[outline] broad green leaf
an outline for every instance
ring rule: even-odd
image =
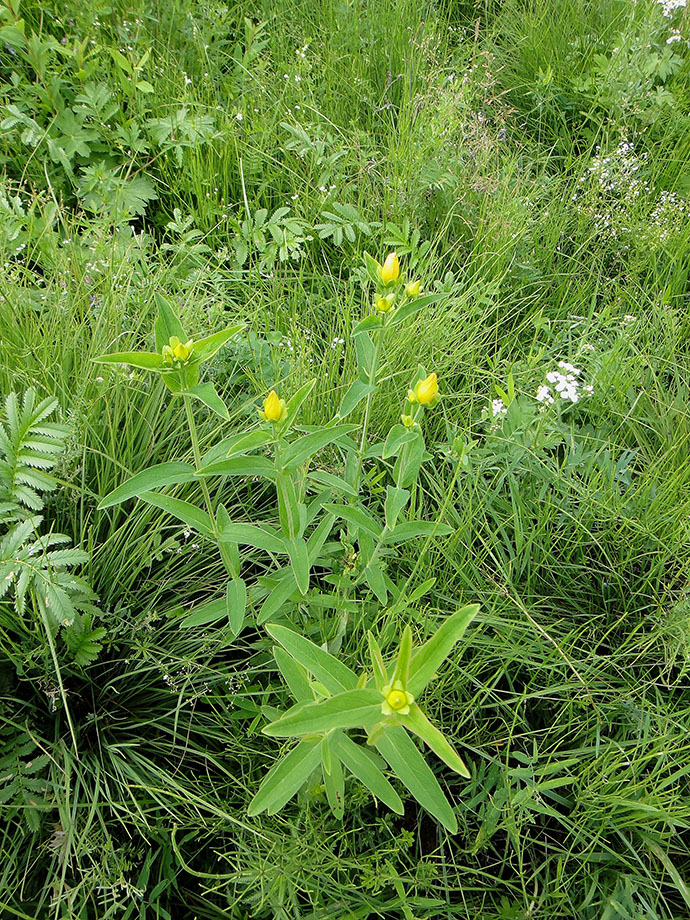
[[[285,574],[275,587],[271,591],[269,595],[264,602],[256,622],[260,625],[264,623],[274,615],[298,590],[293,571],[291,567],[285,568]]]
[[[330,808],[334,816],[338,820],[342,820],[344,813],[344,798],[345,794],[344,785],[344,776],[340,759],[336,756],[331,756],[331,769],[326,771],[323,756],[323,744],[322,747],[322,759],[325,791]],[[324,743],[328,742],[324,737]]]
[[[365,751],[344,733],[339,732],[334,745],[337,754],[350,772],[365,785],[374,796],[398,814],[404,814],[404,805],[390,783]]]
[[[356,351],[358,372],[360,379],[366,383],[370,383],[370,378],[373,367],[375,354],[375,347],[369,333],[363,333],[355,336],[355,347]]]
[[[320,470],[315,470],[308,473],[307,478],[312,481],[330,488],[342,494],[355,497],[357,496],[357,492],[348,482],[341,478],[327,472]]]
[[[277,642],[300,664],[304,667],[332,693],[336,694],[342,691],[355,688],[357,684],[357,677],[356,673],[339,660],[309,640],[290,629],[276,624],[270,624],[265,627],[269,635]]]
[[[247,813],[251,818],[266,810],[270,814],[275,814],[282,808],[306,781],[320,762],[320,739],[311,740],[303,740],[276,764],[272,768],[263,780],[259,789],[249,805]]]
[[[462,760],[450,743],[438,728],[431,723],[416,703],[412,703],[408,715],[399,717],[404,727],[415,734],[442,760],[453,770],[465,778],[469,778],[470,774]]]
[[[397,487],[404,488],[415,482],[422,464],[425,458],[425,446],[424,439],[419,428],[411,429],[414,435],[413,439],[404,444],[400,451],[393,470],[393,477]]]
[[[402,727],[398,725],[386,729],[376,742],[376,746],[394,772],[419,803],[436,818],[451,833],[457,833],[457,821],[454,813],[435,776],[413,742]]]
[[[211,520],[208,514],[191,503],[153,492],[143,492],[138,497],[142,500],[159,508],[171,514],[195,529],[200,533],[208,537],[213,537],[213,528]]]
[[[479,608],[479,604],[471,604],[460,609],[446,619],[429,640],[413,653],[410,665],[410,674],[407,689],[417,698],[434,676],[439,667],[450,653],[454,645],[463,635],[467,627],[476,615]]]
[[[337,441],[357,428],[355,425],[346,424],[324,429],[310,433],[299,438],[290,444],[281,454],[280,461],[283,468],[287,471],[294,470],[320,450],[327,445]]]
[[[219,534],[219,539],[224,542],[235,542],[239,544],[247,545],[273,553],[287,553],[287,548],[285,542],[269,525],[255,525],[247,523],[224,521]]]
[[[273,439],[273,433],[261,428],[249,432],[245,432],[223,439],[207,451],[202,458],[201,468],[218,461],[242,455],[253,449],[263,447]]]
[[[213,476],[235,476],[244,477],[263,476],[270,479],[275,479],[276,473],[274,464],[267,458],[252,455],[247,457],[236,457],[226,460],[222,460],[206,465],[199,470],[198,475],[202,477]]]
[[[200,363],[207,361],[215,355],[225,343],[244,328],[244,324],[238,324],[227,328],[211,335],[195,341],[192,354],[192,358],[195,362]]]
[[[296,537],[295,539],[285,541],[285,546],[288,552],[297,585],[302,594],[306,594],[309,588],[309,583],[310,567],[308,550],[306,542],[301,538]]]
[[[379,563],[375,560],[364,568],[363,575],[364,579],[382,605],[386,605],[388,598],[388,592],[384,575]],[[362,542],[360,539],[360,546]]]
[[[408,428],[401,424],[396,424],[390,430],[383,447],[381,455],[383,459],[387,459],[393,456],[397,456],[403,446],[417,437],[417,431],[413,428]]]
[[[362,688],[342,692],[325,700],[295,707],[276,721],[264,727],[263,732],[272,737],[289,737],[297,735],[304,735],[339,728],[348,728],[365,727],[371,724],[376,718],[381,716],[381,693],[372,689]]]
[[[344,396],[338,411],[338,416],[342,419],[348,416],[364,398],[376,390],[375,386],[364,382],[360,380],[355,380],[350,386]]]
[[[159,464],[142,471],[127,480],[103,498],[98,506],[99,510],[106,508],[125,501],[140,494],[162,486],[190,482],[196,478],[196,471],[191,464],[179,461],[172,461]]]
[[[390,327],[400,324],[410,317],[434,303],[442,299],[448,295],[442,294],[433,294],[419,297],[413,300],[408,301],[395,310],[389,322]]]
[[[290,655],[280,646],[275,645],[273,649],[273,654],[280,672],[287,685],[297,702],[310,702],[314,700],[314,695],[305,669]]]
[[[170,337],[177,336],[184,344],[188,338],[175,312],[167,299],[161,293],[155,292],[154,297],[158,310],[158,315],[155,324],[155,332],[156,348],[159,353],[162,352],[163,346],[168,344]]]
[[[209,408],[219,416],[225,420],[229,420],[229,413],[225,404],[217,392],[213,384],[209,382],[198,384],[189,390],[182,391],[181,395],[187,395],[197,399]]]
[[[324,508],[336,516],[360,528],[378,539],[382,533],[383,525],[373,516],[360,507],[330,503],[325,503]]]
[[[244,622],[247,600],[247,592],[246,585],[242,578],[238,577],[228,581],[226,592],[226,598],[227,612],[231,631],[235,637],[240,633]]]
[[[433,535],[439,537],[447,536],[453,534],[455,529],[446,525],[422,521],[411,521],[409,522],[403,522],[396,526],[394,530],[386,534],[384,541],[387,544],[394,544],[422,536],[426,536]]]
[[[399,514],[406,506],[410,497],[410,492],[405,489],[399,489],[389,485],[386,490],[386,496],[384,508],[385,514],[385,520],[387,528],[392,531],[395,527]]]
[[[287,419],[290,424],[294,422],[301,406],[312,390],[316,382],[316,378],[313,378],[299,389],[290,399],[286,405],[288,414]]]
[[[226,598],[224,597],[205,604],[195,609],[180,621],[180,628],[189,628],[202,626],[222,620],[227,616],[227,605]]]
[[[127,352],[125,353],[115,353],[103,355],[93,359],[94,363],[107,364],[125,364],[136,367],[149,370],[159,370],[163,365],[163,359],[161,355],[153,353],[139,352]]]

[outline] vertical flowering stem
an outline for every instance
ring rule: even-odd
[[[215,512],[206,480],[201,476],[199,481],[216,542],[223,562],[232,578],[237,578],[239,574],[231,558],[230,554],[219,537],[218,529]],[[191,398],[183,395],[183,399],[191,440],[195,466],[198,473],[201,466],[201,458],[196,424],[191,404]]]

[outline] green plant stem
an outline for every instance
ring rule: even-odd
[[[41,616],[55,669],[56,676],[69,728],[75,755],[78,756],[78,752],[76,734],[70,712],[63,683],[55,646],[51,630],[41,601],[35,597],[34,600],[40,610]]]
[[[359,450],[357,454],[357,466],[353,486],[358,492],[361,473],[363,458],[367,445],[367,433],[373,394],[371,391],[366,398],[365,410],[362,428],[362,433]],[[378,369],[381,350],[385,333],[385,329],[380,329],[376,335],[375,349],[369,376],[369,385],[373,387]]]
[[[237,578],[239,573],[233,563],[229,552],[220,539],[215,512],[208,487],[204,478],[200,477],[200,484],[207,512],[209,516],[215,539],[223,562],[232,578]],[[184,405],[191,439],[195,467],[198,473],[201,467],[201,458],[196,423],[191,405],[191,399],[187,396],[183,396]]]

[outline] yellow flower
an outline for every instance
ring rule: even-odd
[[[395,299],[395,294],[392,293],[385,296],[380,297],[375,301],[375,306],[378,311],[382,313],[387,313],[391,308]]]
[[[421,288],[421,284],[419,280],[417,280],[408,282],[405,286],[405,291],[408,296],[414,298],[418,297],[420,293]]]
[[[411,705],[414,701],[413,695],[405,690],[401,680],[397,679],[392,685],[385,686],[382,691],[385,698],[381,707],[383,715],[390,715],[394,714],[405,715],[409,714]]]
[[[398,279],[399,275],[399,262],[397,253],[393,252],[387,256],[383,265],[379,269],[378,273],[381,280],[386,285]]]
[[[177,336],[170,336],[168,344],[163,346],[162,351],[162,355],[166,363],[172,364],[176,361],[182,363],[188,360],[193,350],[193,340],[190,339],[186,344],[181,342]]]
[[[284,401],[280,399],[275,391],[271,390],[264,402],[263,412],[260,413],[265,420],[273,422],[278,422],[284,419],[287,413]]]
[[[429,405],[434,401],[438,393],[437,373],[430,373],[425,380],[418,382],[414,388],[413,394],[415,398],[415,401],[423,405]]]

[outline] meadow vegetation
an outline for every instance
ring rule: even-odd
[[[340,920],[454,918],[485,920],[676,920],[690,916],[690,338],[690,26],[684,0],[287,0],[229,4],[209,0],[0,0],[0,917],[72,920]]]

